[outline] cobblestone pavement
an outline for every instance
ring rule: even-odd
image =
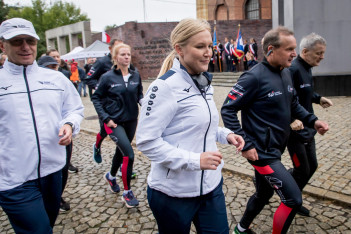
[[[157,226],[151,211],[148,206],[146,195],[146,179],[150,166],[148,159],[135,150],[136,156],[134,168],[138,175],[136,179],[132,180],[132,189],[140,203],[138,208],[127,209],[121,199],[121,193],[113,194],[108,188],[107,184],[103,179],[104,173],[109,170],[113,153],[115,149],[112,140],[104,140],[102,147],[103,161],[100,165],[93,162],[91,149],[95,138],[91,134],[81,133],[74,141],[74,149],[72,163],[79,168],[79,172],[75,174],[70,174],[68,184],[63,196],[71,205],[71,211],[59,215],[53,232],[67,234],[78,233],[157,233]],[[351,233],[351,209],[337,205],[331,202],[304,195],[305,206],[311,209],[311,217],[296,216],[290,229],[289,233]],[[254,188],[250,177],[237,175],[226,170],[224,174],[224,192],[226,196],[227,209],[229,224],[232,230],[243,214],[248,197],[252,195]],[[273,213],[279,205],[279,199],[275,194],[270,203],[255,220],[251,228],[258,233],[271,233]],[[0,233],[13,233],[10,225],[5,214],[0,210]],[[122,181],[118,177],[117,182],[122,186]]]
[[[96,136],[88,133],[98,132],[98,121],[95,117],[96,113],[88,98],[83,98],[86,119],[82,122],[82,131],[74,140],[74,149],[72,163],[79,168],[79,173],[70,175],[64,195],[65,200],[71,203],[71,211],[59,215],[53,233],[157,233],[157,226],[151,211],[148,206],[146,196],[146,180],[150,165],[149,160],[135,149],[136,156],[134,168],[138,175],[136,179],[132,181],[132,190],[140,202],[139,208],[127,209],[121,199],[121,194],[112,194],[103,178],[104,173],[110,169],[111,159],[114,152],[114,146],[112,140],[105,140],[102,146],[103,162],[97,165],[92,159],[92,145]],[[319,118],[328,121],[331,129],[325,136],[317,136],[316,138],[319,167],[306,190],[310,192],[304,194],[304,205],[311,210],[311,217],[296,216],[290,228],[289,233],[351,233],[351,206],[349,201],[351,194],[351,166],[349,162],[351,158],[351,135],[350,131],[351,97],[330,97],[335,105],[327,110],[315,106],[315,111]],[[250,177],[252,170],[246,161],[239,155],[233,155],[231,147],[221,145],[220,150],[224,156],[226,165],[224,173],[224,191],[226,198],[229,225],[232,230],[243,214],[248,197],[252,195],[254,187]],[[270,203],[252,223],[252,229],[258,233],[271,233],[273,214],[279,204],[279,199],[275,194]],[[0,233],[14,233],[4,212],[0,208]],[[215,99],[219,109],[228,91],[228,88],[215,87]],[[283,156],[283,163],[289,167],[291,164],[286,152]],[[150,83],[144,83],[145,90]],[[117,182],[122,185],[120,177]]]

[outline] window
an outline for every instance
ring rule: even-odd
[[[259,19],[259,0],[247,0],[246,4],[245,5],[245,11],[246,19],[250,19],[252,20]]]

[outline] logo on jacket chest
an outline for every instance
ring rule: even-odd
[[[56,88],[56,84],[50,81],[38,81],[41,85],[50,86],[55,86]]]
[[[111,86],[111,88],[118,87],[122,86],[123,85],[118,83],[116,84],[111,84],[110,88]]]
[[[280,91],[270,91],[272,92],[268,93],[268,97],[271,98],[275,96],[283,95],[282,94],[282,92]]]
[[[131,81],[130,80],[129,85],[138,85],[140,83],[138,82]]]
[[[0,87],[0,89],[2,89],[6,90],[10,87],[12,87],[12,85],[8,86]]]
[[[302,89],[308,87],[312,86],[310,85],[312,84],[301,84],[300,87]]]
[[[190,88],[184,88],[183,91],[188,92],[188,94],[192,86],[188,87]]]
[[[292,93],[294,89],[292,86],[291,87],[289,84],[287,89],[289,93]]]

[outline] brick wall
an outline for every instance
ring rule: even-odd
[[[121,39],[132,47],[132,64],[137,67],[143,79],[152,78],[156,77],[159,72],[163,61],[171,49],[168,41],[172,30],[177,24],[177,22],[145,23],[127,22],[127,23],[119,27],[106,31],[113,38],[117,38]],[[228,21],[217,21],[216,27],[217,33],[217,39],[224,43],[224,37],[232,38],[236,39],[238,29],[238,25],[240,22],[243,39],[255,38],[258,44],[258,59],[262,60],[262,53],[260,41],[264,34],[271,28],[272,22],[271,20],[230,20]],[[93,34],[93,41],[97,40],[101,40],[101,33]],[[213,30],[213,21],[209,21]]]

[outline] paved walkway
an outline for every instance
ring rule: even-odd
[[[74,140],[74,151],[72,161],[79,169],[78,174],[70,174],[68,184],[63,197],[71,203],[71,211],[59,215],[53,233],[157,233],[157,226],[151,211],[148,206],[146,196],[146,180],[150,165],[149,160],[135,149],[136,158],[134,168],[138,175],[137,179],[132,180],[132,188],[140,203],[139,208],[127,209],[121,199],[121,194],[111,194],[103,177],[104,173],[109,170],[113,153],[115,148],[111,140],[105,140],[102,146],[103,162],[99,164],[94,163],[92,159],[92,145],[95,139],[95,134],[98,130],[98,122],[94,108],[88,98],[82,98],[85,106],[85,119],[82,124],[82,132]],[[304,205],[311,210],[311,217],[304,217],[297,215],[292,224],[289,233],[351,233],[351,166],[349,162],[351,158],[351,132],[350,127],[351,97],[331,97],[335,105],[326,111],[316,105],[315,110],[320,119],[328,120],[331,130],[324,136],[316,136],[319,168],[306,189],[309,193],[304,193]],[[232,230],[241,217],[245,209],[247,198],[253,193],[254,189],[250,176],[253,175],[253,171],[244,158],[235,154],[233,148],[220,145],[220,150],[224,156],[225,163],[224,182],[224,191],[226,198],[229,225]],[[252,228],[258,233],[271,233],[273,213],[279,205],[279,199],[275,194],[270,202],[252,224]],[[0,233],[13,233],[6,216],[0,209]],[[228,88],[215,87],[215,98],[219,108],[228,92]],[[285,165],[290,166],[291,162],[285,153],[283,159]],[[150,83],[145,83],[145,90]],[[122,185],[121,179],[117,181]]]

